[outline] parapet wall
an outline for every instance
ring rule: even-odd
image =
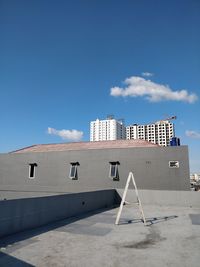
[[[163,206],[168,206],[187,207],[195,207],[200,208],[200,194],[199,192],[189,191],[175,191],[155,190],[139,190],[139,196],[141,200],[142,204],[158,205]],[[126,197],[126,201],[132,203],[136,202],[136,195],[134,190],[130,189],[128,189]],[[124,190],[125,189],[117,189],[117,191],[120,197],[122,197]]]
[[[114,205],[119,204],[119,199],[116,190],[102,190],[100,191],[70,194],[32,198],[16,199],[0,201],[0,237],[12,234],[29,229],[41,226],[49,223],[85,213],[96,210],[104,208],[112,207]]]
[[[61,195],[49,196],[26,198],[20,199],[4,200],[0,201],[0,237],[41,226],[53,222],[82,214],[104,208],[110,208],[120,204],[121,199],[124,189],[118,189],[116,190],[112,189],[110,190],[105,190],[88,192],[67,194]],[[200,208],[200,193],[196,192],[180,191],[147,190],[139,190],[139,194],[142,204],[147,205],[153,205],[168,206],[172,205],[178,207],[184,206],[185,207],[193,207]],[[127,193],[126,201],[131,203],[136,201],[136,195],[134,190],[130,189]]]

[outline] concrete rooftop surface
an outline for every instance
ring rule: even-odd
[[[148,222],[148,226],[144,226],[140,219],[138,208],[134,205],[125,205],[123,209],[119,225],[114,225],[118,208],[92,213],[85,214],[85,215],[64,220],[42,227],[13,235],[0,240],[0,267],[15,266],[52,266],[87,267],[110,266],[114,267],[123,266],[142,266],[155,267],[159,266],[194,267],[200,266],[200,209],[191,207],[162,206],[154,205],[143,205],[145,216]]]

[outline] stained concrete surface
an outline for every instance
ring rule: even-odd
[[[83,216],[70,218],[59,222],[4,238],[0,242],[0,267],[9,266],[37,266],[41,267],[46,266],[68,266],[66,267],[109,266],[115,267],[122,266],[141,266],[156,267],[158,266],[195,267],[199,266],[200,258],[200,226],[199,222],[200,212],[200,208],[167,206],[144,205],[144,211],[149,226],[144,226],[139,217],[137,206],[127,205],[123,209],[119,225],[114,224],[118,209],[106,210],[100,212],[90,213]]]

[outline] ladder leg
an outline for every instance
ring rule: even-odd
[[[125,200],[127,192],[131,178],[131,175],[129,174],[126,184],[122,199],[121,201],[119,210],[117,216],[115,223],[117,225],[118,225],[121,214]]]
[[[141,217],[145,225],[147,225],[143,210],[142,205],[140,200],[138,191],[134,177],[132,173],[131,172],[132,176],[132,180],[135,188],[135,191],[139,207],[139,212],[140,210]]]

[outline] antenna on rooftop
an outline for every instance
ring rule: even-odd
[[[121,119],[118,119],[118,122],[122,123],[123,125],[125,122],[123,118],[119,118]]]
[[[114,119],[114,115],[110,114],[108,116],[107,114],[107,119],[111,119],[110,120]]]

